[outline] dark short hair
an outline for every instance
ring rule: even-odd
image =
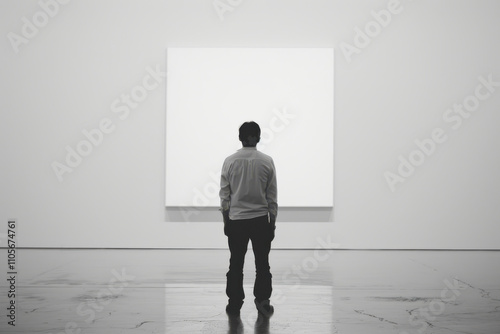
[[[252,121],[250,122],[246,122],[241,125],[239,129],[239,140],[243,142],[243,141],[247,141],[248,137],[252,136],[260,138],[261,132],[261,130],[259,126],[256,122]]]

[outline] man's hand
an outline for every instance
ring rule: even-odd
[[[272,226],[274,230],[276,226],[276,216],[272,214],[269,214],[270,219],[269,219],[270,221],[270,223]]]
[[[269,214],[269,227],[270,239],[271,241],[274,240],[275,236],[276,222],[276,216],[272,214]]]
[[[224,210],[222,211],[224,226],[224,233],[227,237],[228,236],[228,232],[229,214],[229,210]]]
[[[223,212],[222,210],[223,220],[225,224],[229,222],[229,210],[224,210]]]

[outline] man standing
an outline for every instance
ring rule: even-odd
[[[221,207],[224,223],[224,233],[228,238],[228,243],[230,251],[230,263],[227,275],[226,293],[229,299],[226,311],[229,315],[239,315],[245,296],[243,288],[243,268],[249,240],[251,240],[255,258],[256,272],[256,277],[253,291],[257,310],[264,316],[272,316],[274,309],[269,300],[272,292],[272,277],[269,264],[269,254],[275,231],[275,225],[278,207],[277,202],[277,189],[276,172],[273,159],[269,156],[257,150],[256,146],[260,139],[261,130],[258,124],[254,122],[245,122],[239,129],[239,139],[242,143],[243,147],[225,159],[221,173],[221,189],[219,194],[221,199]]]

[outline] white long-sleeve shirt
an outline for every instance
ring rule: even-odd
[[[221,210],[229,210],[229,218],[232,220],[249,219],[265,215],[269,213],[277,216],[278,207],[277,200],[277,187],[276,172],[273,160],[271,157],[257,150],[256,147],[243,147],[236,152],[225,159],[221,173],[221,187],[219,195],[221,200]]]

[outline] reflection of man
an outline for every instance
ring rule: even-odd
[[[243,288],[243,272],[244,260],[249,240],[251,240],[255,258],[256,276],[253,292],[257,309],[264,316],[273,315],[274,309],[269,300],[272,292],[272,278],[268,259],[271,246],[271,242],[274,238],[275,225],[278,207],[277,202],[277,186],[275,166],[272,157],[256,150],[256,145],[260,140],[261,129],[256,122],[245,122],[239,129],[239,138],[243,145],[238,151],[225,159],[221,173],[221,188],[220,192],[221,208],[224,220],[224,232],[228,239],[228,243],[231,255],[229,269],[227,277],[226,293],[229,299],[226,311],[229,315],[239,315],[245,296]]]

